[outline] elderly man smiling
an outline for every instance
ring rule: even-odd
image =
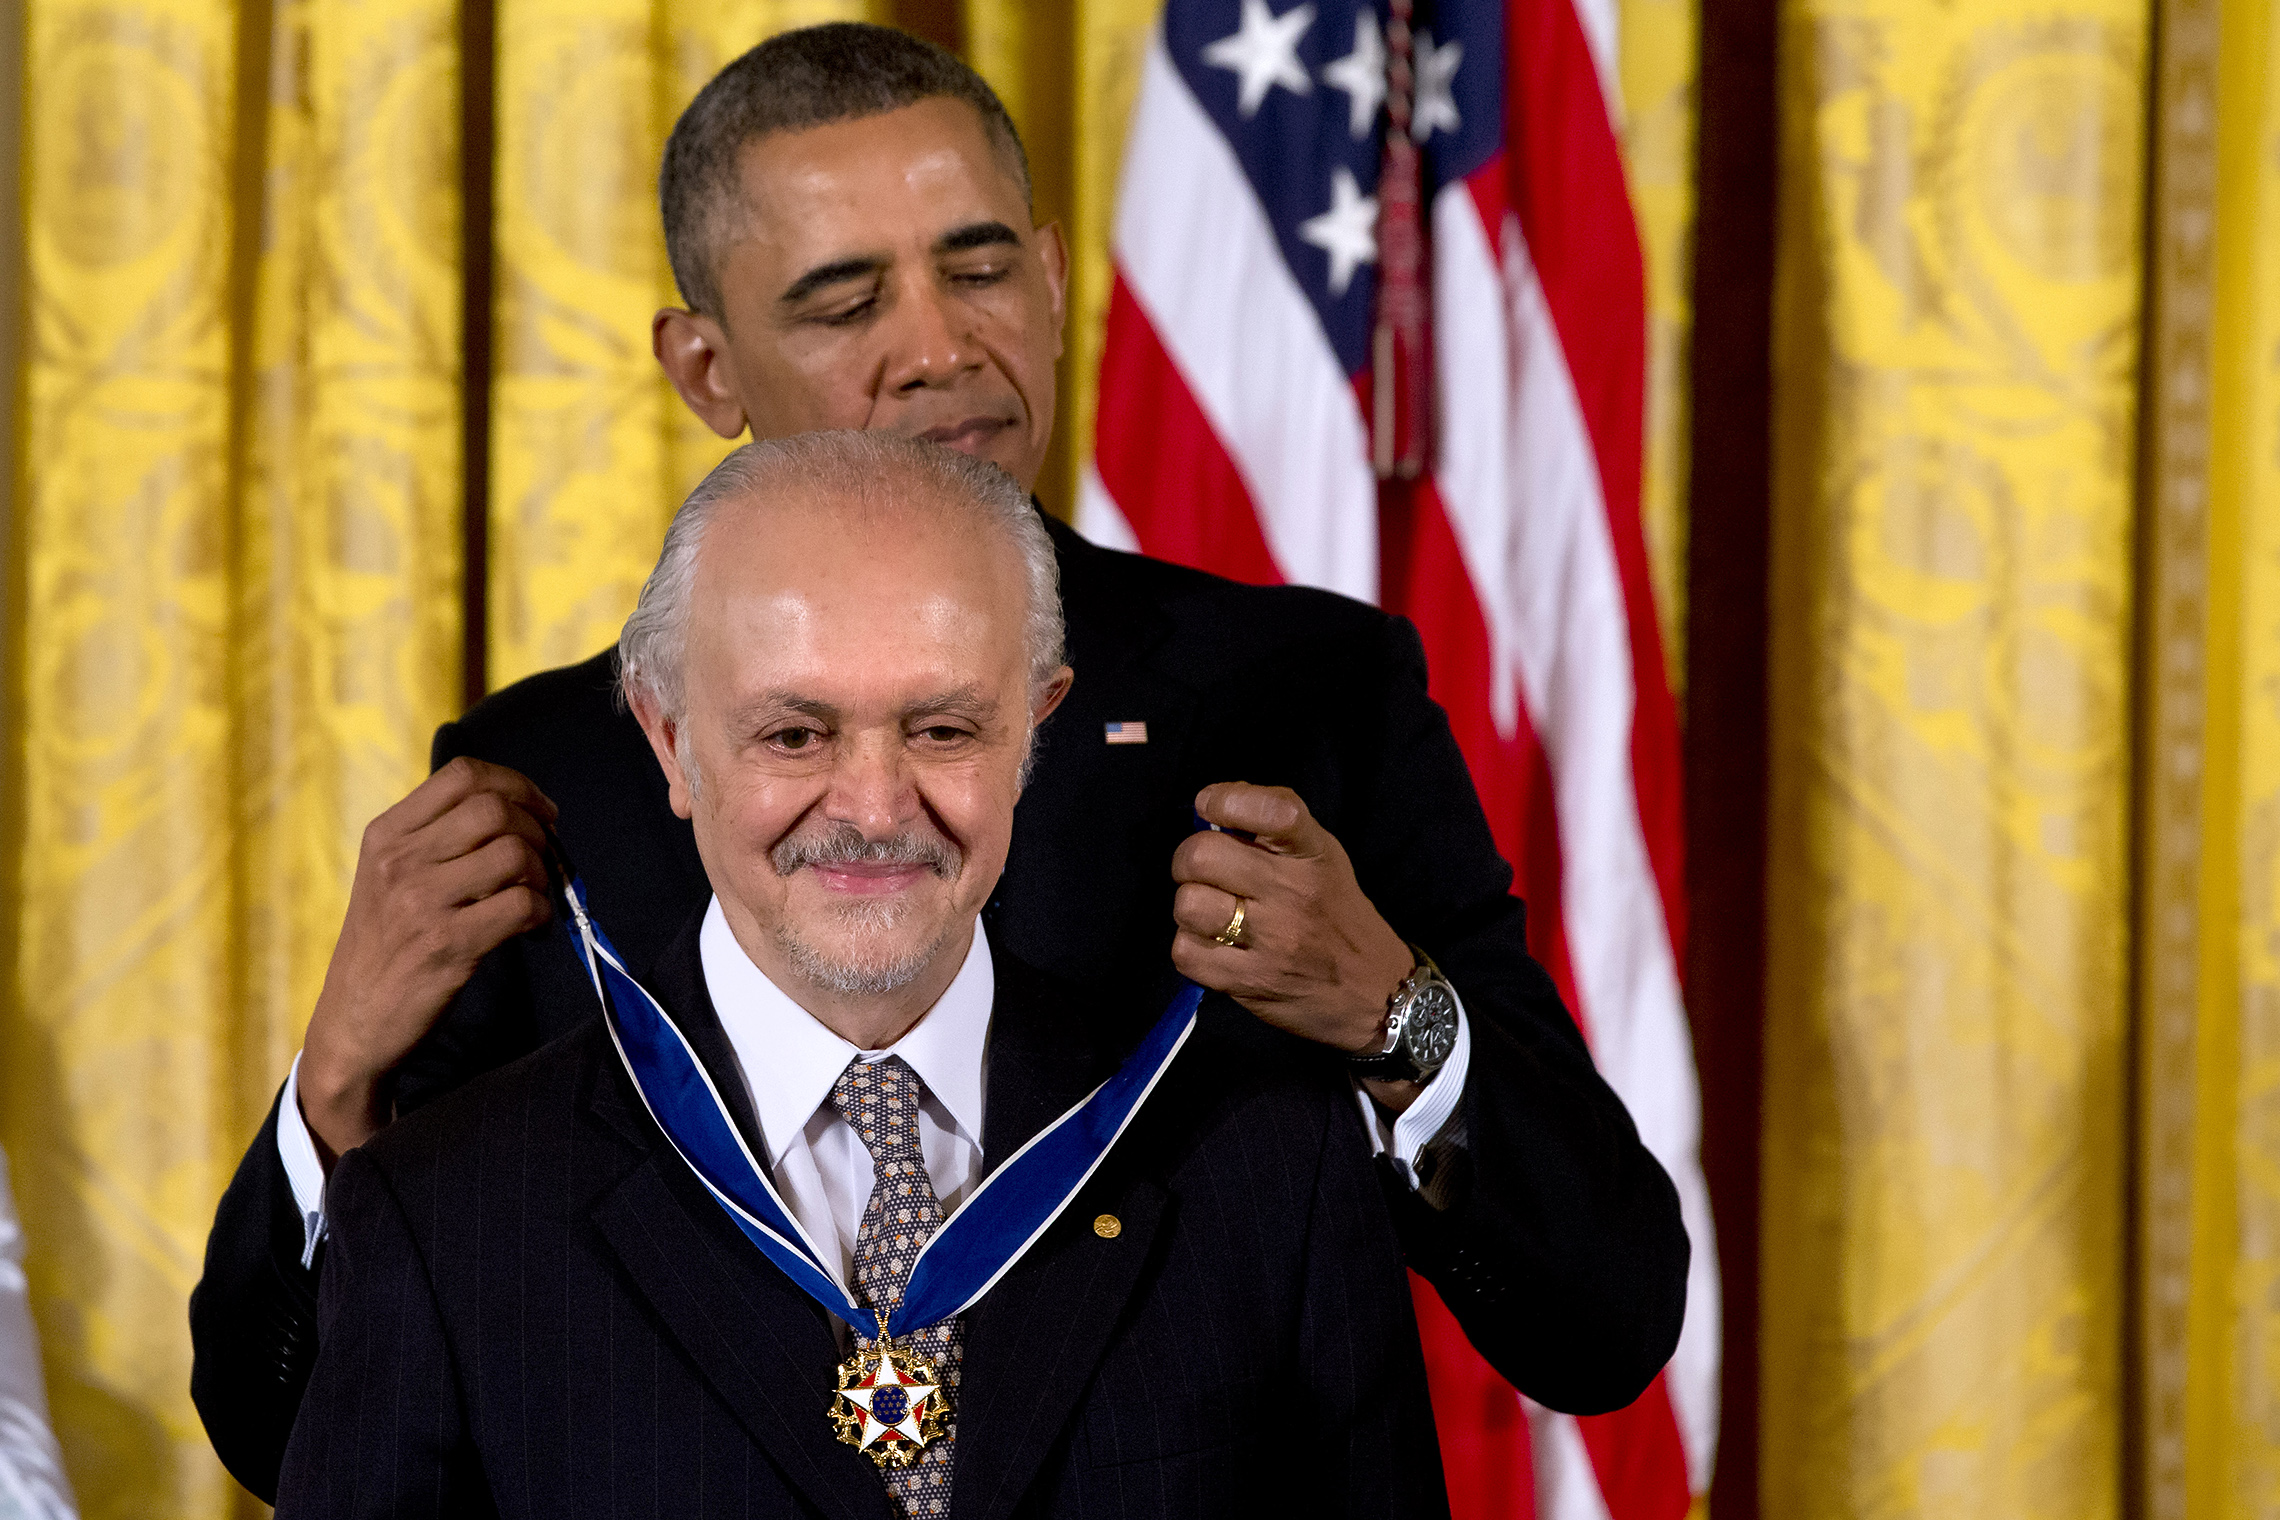
[[[622,642],[625,688],[699,847],[715,895],[653,970],[654,1002],[585,938],[610,1016],[399,1121],[341,1160],[331,1183],[322,1347],[282,1472],[280,1515],[949,1514],[998,1514],[1247,1514],[1270,1502],[1316,1514],[1444,1514],[1423,1366],[1391,1220],[1343,1057],[1188,988],[1080,987],[1051,980],[993,946],[977,919],[1003,868],[1035,728],[1070,689],[1051,543],[1019,487],[991,465],[881,433],[827,433],[740,449],[684,505]]]

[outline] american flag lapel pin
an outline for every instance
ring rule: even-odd
[[[1143,721],[1109,721],[1104,726],[1106,743],[1110,745],[1129,745],[1144,744],[1148,742],[1147,724]]]

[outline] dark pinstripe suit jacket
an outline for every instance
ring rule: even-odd
[[[884,1488],[868,1460],[834,1439],[824,1414],[838,1353],[826,1315],[761,1258],[672,1153],[630,1085],[598,1020],[398,1123],[341,1162],[330,1184],[320,1355],[284,1460],[279,1516],[812,1516],[888,1520]],[[1142,1113],[1064,1216],[968,1318],[952,1511],[961,1520],[1043,1516],[1412,1515],[1447,1513],[1423,1370],[1397,1243],[1345,1072],[1335,1055],[1276,1034],[1227,1003],[1207,1003],[1201,1025]],[[985,1162],[991,1168],[1106,1075],[1155,1010],[1142,999],[1084,995],[1000,953],[988,1068]],[[652,975],[717,1080],[734,1062],[701,981],[693,920]],[[752,1131],[741,1082],[720,1084]],[[1101,1213],[1123,1222],[1112,1240],[1090,1227]]]

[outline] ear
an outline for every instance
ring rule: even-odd
[[[1065,665],[1058,668],[1032,700],[1031,713],[1032,727],[1041,725],[1065,699],[1074,681],[1074,671]]]
[[[687,309],[667,307],[654,314],[652,328],[652,352],[685,403],[714,433],[727,440],[743,435],[748,421],[738,396],[724,328],[714,319]]]
[[[679,759],[677,741],[679,737],[678,725],[665,717],[649,699],[633,695],[630,705],[668,781],[670,806],[680,819],[690,820],[693,809],[693,793]]]
[[[1064,340],[1067,284],[1069,257],[1064,236],[1059,223],[1055,220],[1036,229],[1037,250],[1045,271],[1051,293],[1053,322],[1056,335],[1056,357],[1061,356]]]

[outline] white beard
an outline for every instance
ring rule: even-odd
[[[839,923],[859,933],[855,947],[842,951],[827,950],[800,937],[796,929],[787,924],[777,927],[777,942],[794,972],[814,984],[839,994],[874,996],[900,991],[920,977],[951,937],[952,925],[929,943],[896,958],[862,946],[861,930],[882,938],[900,929],[910,913],[909,903],[848,903],[835,910]]]

